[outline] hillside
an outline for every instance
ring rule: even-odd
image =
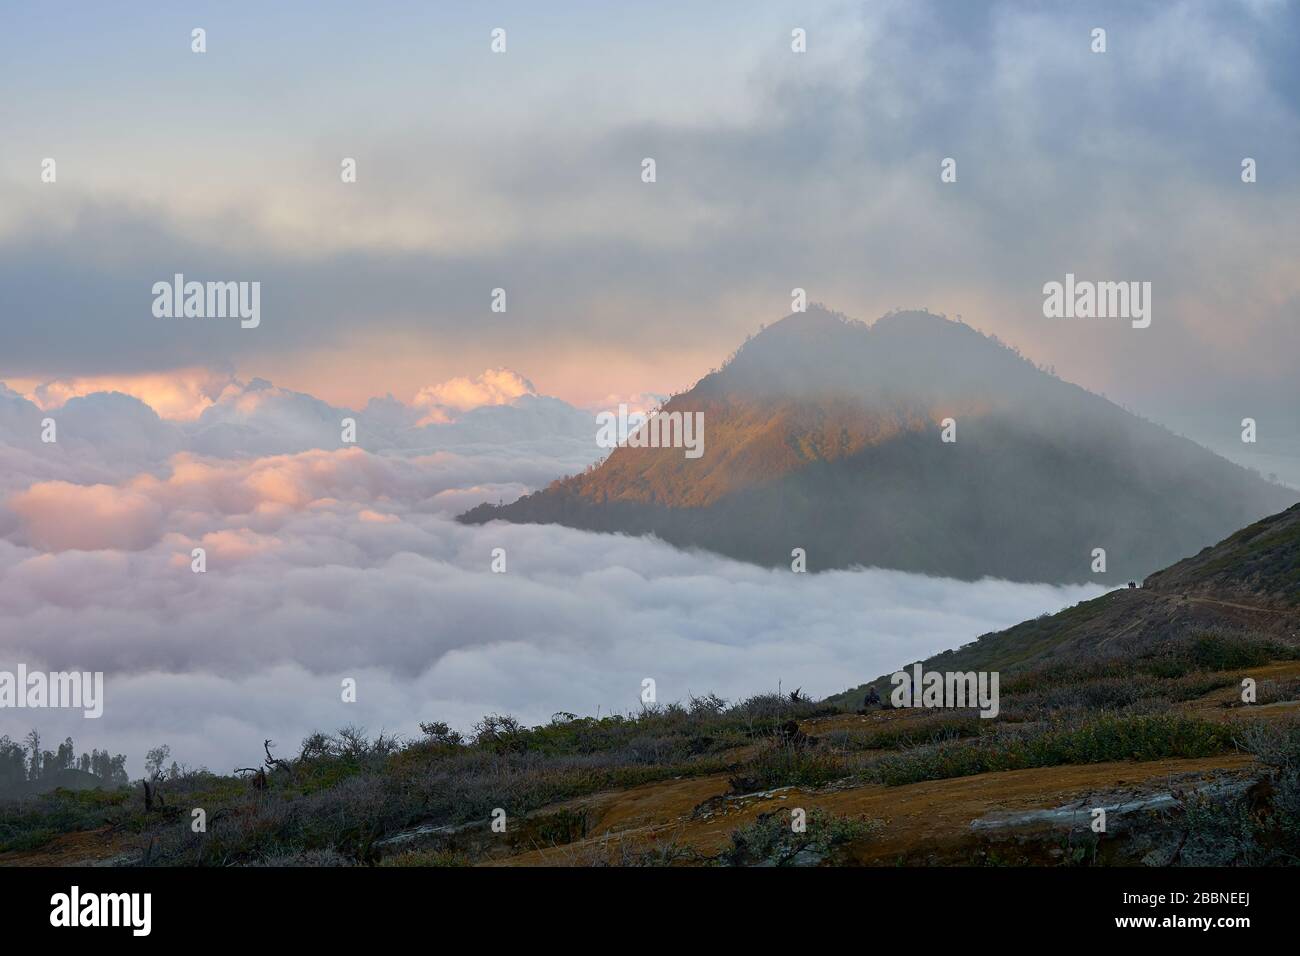
[[[1219,543],[1150,576],[1145,583],[1144,588],[1163,594],[1181,593],[1192,598],[1213,598],[1223,602],[1236,602],[1300,613],[1300,505],[1267,517],[1233,534]]]
[[[1122,588],[1051,615],[1020,623],[1004,631],[983,635],[972,643],[925,660],[924,668],[944,671],[993,670],[1012,672],[1038,666],[1104,662],[1158,654],[1169,642],[1225,634],[1246,635],[1284,647],[1300,647],[1300,509],[1299,505],[1257,522],[1145,579],[1140,588]],[[875,685],[882,692],[890,685],[886,675],[829,699],[844,706],[861,700],[868,686]]]
[[[766,566],[788,566],[793,547],[806,549],[809,570],[876,566],[969,579],[986,576],[1053,582],[1122,581],[1147,574],[1262,516],[1294,503],[1296,495],[1033,365],[1011,349],[963,324],[926,313],[894,313],[869,326],[815,310],[783,319],[747,342],[723,368],[665,404],[664,411],[704,413],[704,455],[688,460],[681,449],[618,447],[597,467],[503,506],[480,505],[459,520],[555,523],[596,531],[652,534],[681,547],[697,547]],[[1107,574],[1093,575],[1090,555],[1097,546],[1107,550]],[[956,421],[956,442],[941,442],[941,421]]]
[[[972,713],[896,709],[844,714],[794,695],[763,694],[730,705],[710,695],[633,714],[581,718],[560,713],[547,725],[527,728],[500,717],[487,718],[468,741],[435,724],[420,741],[368,740],[352,731],[305,740],[301,753],[237,777],[195,772],[171,773],[154,786],[163,801],[146,807],[139,787],[81,794],[60,790],[18,802],[0,801],[0,866],[487,866],[1154,865],[1286,865],[1297,859],[1300,731],[1292,721],[1300,705],[1300,661],[1201,670],[1183,647],[1160,675],[1134,670],[1122,681],[1128,695],[1118,700],[1113,673],[1055,686],[1050,671],[1005,688],[1001,716],[984,721]],[[1260,678],[1259,706],[1232,705],[1243,672]],[[186,807],[209,809],[208,833],[180,824]],[[1090,831],[1091,807],[1110,810],[1105,836]],[[791,828],[791,813],[801,807],[807,814],[806,832]],[[492,824],[503,809],[509,822],[503,833]]]

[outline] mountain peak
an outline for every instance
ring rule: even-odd
[[[823,569],[870,565],[970,579],[987,576],[1036,581],[1117,583],[1141,576],[1295,500],[1292,494],[1188,441],[1039,369],[1002,343],[960,322],[924,311],[893,312],[869,326],[820,307],[786,317],[752,337],[717,371],[669,401],[664,410],[703,416],[703,450],[691,459],[676,447],[617,447],[599,466],[504,507],[483,506],[461,517],[467,521],[554,522],[592,530],[646,534],[770,566],[788,565],[792,547],[806,548],[810,567]],[[1108,573],[1091,571],[1091,555],[1098,546],[1107,551]]]
[[[892,312],[869,325],[816,305],[806,312],[789,315],[747,340],[722,369],[699,384],[702,395],[728,395],[749,397],[847,395],[874,402],[926,406],[975,398],[983,405],[996,393],[1021,402],[1041,387],[1042,373],[1013,350],[963,323],[923,310]]]

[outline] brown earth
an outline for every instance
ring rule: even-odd
[[[1250,769],[1253,757],[1235,754],[1205,758],[1113,763],[1016,770],[898,786],[870,785],[841,791],[807,792],[793,787],[745,798],[727,798],[728,778],[724,775],[650,785],[582,800],[592,819],[591,836],[560,847],[538,848],[487,864],[516,866],[561,866],[586,864],[593,854],[607,853],[613,860],[629,845],[648,847],[670,841],[708,858],[727,848],[733,830],[776,808],[820,809],[838,815],[879,820],[885,825],[879,836],[854,849],[853,861],[862,864],[888,864],[905,861],[941,861],[963,855],[974,843],[971,822],[996,811],[1055,808],[1088,794],[1163,785],[1178,777]]]
[[[63,833],[48,844],[36,850],[0,853],[0,866],[86,866],[109,865],[108,861],[130,854],[135,857],[140,849],[139,839],[132,835],[106,827],[98,830]]]

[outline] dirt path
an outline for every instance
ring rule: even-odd
[[[1262,613],[1275,614],[1282,614],[1295,613],[1284,609],[1266,608],[1201,597],[1190,597],[1186,599],[1189,603],[1198,603],[1209,604]]]

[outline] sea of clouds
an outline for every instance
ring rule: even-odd
[[[79,751],[95,746],[127,754],[130,771],[140,774],[146,749],[167,742],[177,760],[222,771],[255,763],[267,737],[288,753],[311,731],[351,726],[414,735],[420,721],[443,720],[465,731],[485,713],[509,713],[535,724],[560,711],[593,714],[637,709],[644,677],[654,678],[660,702],[711,692],[733,699],[779,686],[824,696],[994,630],[1101,593],[1099,588],[949,580],[875,569],[798,575],[676,549],[656,540],[532,525],[460,526],[453,516],[482,501],[511,500],[599,458],[594,415],[543,395],[512,371],[497,370],[423,389],[409,404],[386,396],[355,412],[259,381],[206,383],[197,403],[166,419],[131,394],[42,387],[24,394],[0,385],[0,669],[104,671],[105,716],[91,721],[72,711],[0,710],[0,733],[18,737],[34,726],[48,743],[72,735]],[[357,444],[339,441],[345,416],[357,420]],[[191,572],[191,551],[206,549],[207,572]],[[57,443],[39,440],[46,417],[56,421]],[[505,549],[507,573],[490,571],[495,548]],[[342,701],[343,678],[356,680],[356,703]]]

